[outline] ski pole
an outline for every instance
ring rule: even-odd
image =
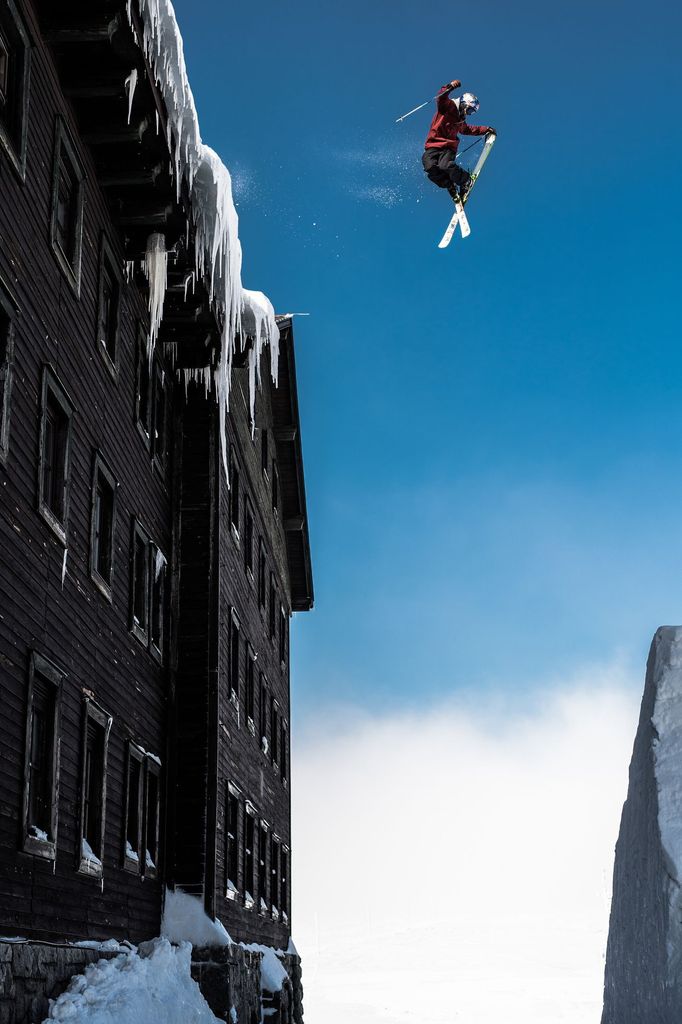
[[[396,119],[395,123],[399,123],[403,121],[412,114],[418,111],[430,103],[437,99],[441,95],[440,91],[439,93],[432,97],[428,100]],[[462,84],[458,81],[455,88]]]

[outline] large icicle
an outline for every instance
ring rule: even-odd
[[[133,68],[129,75],[125,80],[125,85],[128,97],[128,124],[130,124],[131,118],[133,101],[138,78],[138,73],[137,68]]]
[[[229,171],[215,152],[202,143],[195,103],[187,76],[182,40],[172,3],[168,0],[138,0],[143,22],[143,46],[161,92],[168,115],[167,137],[172,156],[178,198],[184,181],[190,194],[191,217],[195,232],[195,268],[197,277],[207,282],[213,308],[221,328],[221,354],[215,377],[216,393],[219,409],[223,463],[227,474],[225,429],[229,400],[234,348],[237,336],[251,333],[251,321],[244,330],[241,323],[242,313],[248,314],[256,302],[253,323],[255,348],[260,352],[267,343],[272,347],[273,380],[276,376],[279,335],[271,305],[262,293],[244,292],[241,280],[242,254]],[[155,327],[151,343],[155,342],[163,306],[156,292],[153,301],[150,293],[150,313]],[[255,364],[251,372],[254,390],[257,372]],[[251,397],[251,414],[253,419],[255,389]],[[160,275],[154,278],[159,285]]]
[[[149,350],[148,354],[150,359],[156,342],[163,314],[163,309],[167,283],[167,264],[168,258],[163,234],[155,232],[148,237],[144,263],[144,269],[149,285],[149,305],[150,321]]]
[[[248,353],[249,383],[249,399],[252,436],[255,428],[255,400],[256,386],[261,384],[260,375],[261,358],[265,344],[269,341],[271,352],[271,373],[273,382],[277,387],[278,379],[279,347],[280,332],[275,319],[274,310],[270,301],[262,292],[242,289],[242,312],[241,316],[242,332],[253,339],[253,344]]]

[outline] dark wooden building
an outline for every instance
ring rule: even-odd
[[[193,227],[185,189],[176,187],[164,102],[141,50],[139,15],[122,0],[0,0],[0,700],[0,934],[50,940],[147,938],[159,933],[164,888],[177,886],[203,899],[207,912],[220,918],[235,939],[287,947],[291,914],[289,627],[292,612],[310,609],[313,599],[291,321],[280,322],[279,387],[270,385],[269,350],[265,349],[253,431],[249,413],[246,329],[235,361],[225,439],[230,483],[223,467],[221,427],[212,374],[220,357],[220,324],[202,281],[187,290]],[[152,232],[163,235],[169,255],[165,310],[158,340],[149,355],[149,288],[140,266]]]

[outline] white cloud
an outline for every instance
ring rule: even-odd
[[[461,1021],[465,1024],[598,1024],[613,854],[637,717],[638,687],[615,667],[585,672],[519,711],[504,697],[477,708],[472,701],[377,717],[338,713],[307,732],[294,758],[294,932],[304,963],[306,1021],[316,1024],[442,1024]]]

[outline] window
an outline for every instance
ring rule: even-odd
[[[148,877],[156,875],[159,855],[160,785],[161,766],[159,759],[131,742],[128,749],[123,865],[126,870]]]
[[[13,357],[13,326],[14,308],[0,284],[0,461],[5,461],[9,451],[9,431],[10,409]]]
[[[148,339],[146,332],[140,323],[138,330],[137,341],[137,364],[135,414],[137,426],[147,447],[150,447],[151,431],[151,382],[149,356],[147,351]]]
[[[106,796],[106,776],[108,739],[113,719],[87,698],[85,702],[82,755],[80,855],[78,868],[80,872],[98,877],[102,876]]]
[[[63,122],[58,119],[57,123],[53,179],[51,235],[51,241],[54,252],[61,267],[77,294],[79,294],[83,212],[84,176]]]
[[[261,467],[263,475],[267,478],[269,461],[269,455],[268,432],[266,428],[263,428],[261,432]]]
[[[153,431],[153,455],[155,463],[162,472],[166,470],[167,458],[167,399],[165,381],[165,373],[158,360],[155,364],[154,376]]]
[[[104,355],[106,363],[110,370],[115,373],[117,369],[119,327],[120,280],[113,255],[105,238],[103,236],[100,254],[100,271],[97,334],[98,345],[100,352]]]
[[[283,668],[286,664],[286,651],[287,629],[288,621],[284,607],[280,604],[279,627],[279,659]]]
[[[165,585],[167,561],[160,549],[156,545],[150,544],[150,569],[151,583],[150,606],[150,645],[152,652],[159,661],[163,662],[164,638],[165,594]]]
[[[145,752],[130,742],[128,749],[125,819],[125,830],[123,860],[124,867],[137,873],[141,872],[141,861],[140,854],[142,833],[141,828],[143,813],[143,785]]]
[[[255,902],[253,897],[254,885],[255,852],[256,830],[256,823],[255,810],[248,800],[245,804],[245,830],[244,853],[244,902],[247,909],[251,908]]]
[[[234,703],[238,702],[239,692],[239,671],[240,649],[240,627],[238,618],[234,609],[231,609],[230,630],[230,665],[229,686],[230,698]]]
[[[259,536],[258,555],[258,601],[261,612],[264,616],[266,607],[266,563],[265,548],[263,538]]]
[[[23,178],[25,170],[26,136],[30,63],[30,41],[14,0],[4,0],[0,5],[0,145],[5,151],[15,169]]]
[[[269,633],[271,640],[274,640],[276,629],[276,591],[274,575],[271,571],[269,581]]]
[[[284,923],[288,923],[289,909],[289,848],[283,844],[281,848],[280,891],[280,904],[281,916]]]
[[[264,674],[260,674],[260,725],[261,747],[263,753],[267,755],[268,751],[268,720],[269,700],[267,684]]]
[[[274,767],[279,764],[279,742],[280,736],[279,713],[279,705],[273,696],[271,699],[271,712],[270,716],[271,722],[271,756]]]
[[[71,421],[72,405],[65,393],[49,369],[45,367],[43,376],[42,399],[42,409],[39,462],[39,510],[61,540],[65,543],[68,512]]]
[[[234,899],[239,890],[238,881],[239,855],[239,815],[240,809],[239,792],[229,784],[226,803],[226,842],[225,859],[226,881],[226,898]]]
[[[262,819],[259,824],[258,835],[258,884],[259,908],[261,912],[266,912],[268,908],[268,891],[267,860],[268,838],[268,826]]]
[[[113,578],[113,566],[116,481],[98,453],[95,453],[92,492],[91,527],[90,543],[91,549],[91,576],[105,596],[111,599],[111,590]]]
[[[280,499],[279,492],[279,480],[277,467],[273,458],[272,465],[272,507],[275,514],[277,514],[279,510],[279,503]]]
[[[233,448],[230,457],[230,473],[229,477],[230,487],[229,511],[231,527],[236,538],[239,539],[239,515],[240,493],[240,478],[237,464]]]
[[[245,499],[244,510],[244,555],[245,571],[252,582],[254,578],[253,547],[254,523],[252,510],[248,499]]]
[[[288,756],[288,729],[285,721],[281,717],[280,724],[279,761],[280,765],[280,773],[283,784],[286,784],[287,780]]]
[[[148,641],[149,632],[148,627],[148,618],[149,598],[148,594],[149,566],[149,538],[138,522],[133,521],[131,568],[131,629],[138,639],[146,645]]]
[[[145,849],[144,872],[146,876],[155,875],[158,869],[159,857],[160,784],[160,765],[156,758],[147,755],[146,760],[145,783],[145,816],[144,827]]]
[[[275,920],[279,917],[280,897],[280,840],[272,833],[270,847],[270,900],[272,916]]]
[[[29,665],[25,751],[23,808],[23,848],[25,852],[52,859],[56,857],[58,814],[59,740],[59,705],[61,686],[65,673],[36,653],[32,652]]]
[[[255,663],[256,657],[249,643],[246,647],[246,710],[248,726],[253,733],[255,733]]]

